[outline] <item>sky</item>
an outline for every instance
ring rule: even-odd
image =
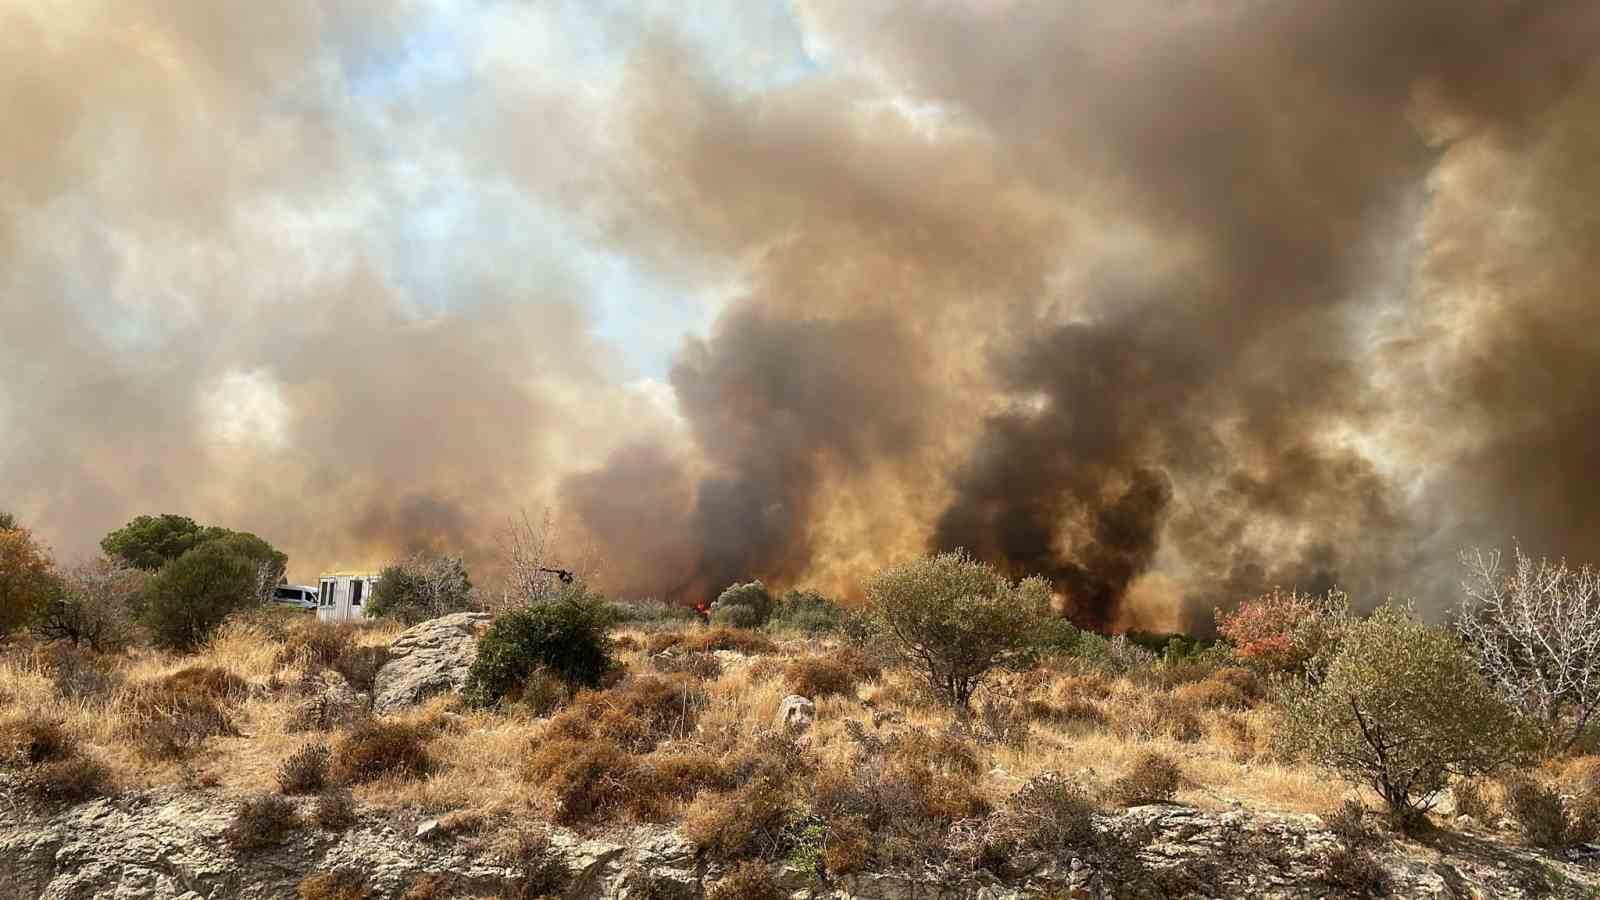
[[[748,577],[854,597],[875,568],[927,552],[962,549],[1014,576],[1044,575],[1065,614],[1097,627],[1204,628],[1212,610],[1274,586],[1417,598],[1435,616],[1449,608],[1461,549],[1522,543],[1531,553],[1600,560],[1592,405],[1600,374],[1600,305],[1594,304],[1599,7],[1579,0],[1060,2],[1021,0],[709,0],[703,3],[533,0],[0,0],[0,502],[67,561],[95,554],[101,536],[139,514],[174,513],[259,534],[289,553],[291,578],[383,564],[409,552],[458,553],[492,583],[509,522],[550,515],[562,559],[597,558],[596,584],[611,593],[692,602]]]

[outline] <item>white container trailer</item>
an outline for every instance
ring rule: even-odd
[[[317,613],[319,620],[335,622],[357,621],[366,618],[365,605],[369,600],[379,579],[379,573],[367,571],[345,571],[322,574],[319,579],[318,604]]]

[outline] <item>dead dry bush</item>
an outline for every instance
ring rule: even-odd
[[[1126,739],[1143,741],[1165,738],[1185,743],[1197,742],[1203,735],[1203,727],[1195,709],[1174,699],[1170,694],[1118,694],[1107,713],[1111,727],[1116,734]]]
[[[1237,763],[1245,763],[1255,758],[1263,750],[1264,740],[1246,719],[1234,714],[1224,714],[1215,720],[1216,728],[1213,733],[1213,740],[1227,751],[1230,757]]]
[[[735,786],[737,779],[734,772],[713,754],[701,747],[665,747],[639,760],[631,775],[628,805],[635,816],[648,821],[667,821],[675,811],[674,804],[691,801],[701,790],[728,790]]]
[[[776,859],[783,847],[784,828],[792,813],[793,800],[779,783],[767,778],[757,778],[732,791],[699,795],[685,814],[682,828],[685,835],[701,851],[717,860]]]
[[[242,802],[224,833],[224,838],[230,846],[237,850],[250,850],[280,844],[301,825],[300,819],[292,803],[277,795],[265,795]]]
[[[353,645],[353,632],[351,628],[335,623],[313,619],[296,624],[287,630],[284,641],[275,658],[275,666],[297,666],[312,670],[331,667],[341,654]]]
[[[65,758],[74,754],[77,749],[76,741],[60,722],[30,714],[15,714],[0,722],[0,763],[8,767],[27,767]]]
[[[677,649],[687,652],[733,651],[747,655],[773,654],[777,648],[773,641],[757,632],[724,626],[719,626],[706,629],[686,630],[656,633],[649,636],[645,647],[652,656],[670,649]]]
[[[1458,817],[1462,816],[1469,817],[1480,823],[1491,823],[1495,821],[1493,804],[1490,797],[1488,783],[1483,778],[1464,778],[1456,781],[1451,787],[1455,813]]]
[[[354,800],[346,787],[336,785],[324,790],[318,797],[312,813],[312,821],[320,828],[330,831],[341,831],[353,824],[357,820]]]
[[[37,802],[49,804],[78,802],[109,793],[112,788],[110,773],[102,764],[82,754],[75,737],[58,722],[28,714],[20,714],[0,722],[0,768],[19,772],[21,790]]]
[[[346,869],[313,874],[302,880],[297,886],[297,897],[301,900],[367,900],[372,894],[362,873]]]
[[[1017,848],[1055,854],[1091,846],[1096,838],[1093,817],[1098,808],[1090,790],[1079,781],[1057,772],[1046,772],[1032,778],[1010,797],[994,818],[993,832],[997,841],[1008,849]]]
[[[1097,702],[1109,700],[1115,692],[1115,681],[1105,674],[1097,672],[1066,677],[1056,684],[1053,693],[1057,703],[1082,702]]]
[[[831,822],[846,819],[856,821],[875,835],[873,859],[879,864],[896,867],[942,862],[949,854],[948,831],[956,821],[987,815],[991,809],[977,782],[986,765],[977,749],[956,735],[908,731],[896,734],[851,758],[822,768],[815,776],[813,806]]]
[[[697,651],[699,652],[666,652],[650,657],[651,667],[662,674],[680,674],[707,681],[720,677],[723,671],[723,667],[720,661],[712,652]]]
[[[564,825],[607,819],[621,811],[630,803],[646,799],[635,793],[638,761],[614,742],[601,738],[552,737],[535,739],[534,748],[523,767],[523,779],[540,786],[551,801],[553,818]]]
[[[287,795],[319,793],[328,785],[331,760],[331,748],[325,743],[319,741],[305,745],[287,758],[278,770],[277,781],[280,792]]]
[[[1252,708],[1262,697],[1262,689],[1258,676],[1249,670],[1239,667],[1225,667],[1213,671],[1203,679],[1177,687],[1173,692],[1173,698],[1177,703],[1198,709],[1239,711]]]
[[[342,675],[354,690],[368,694],[372,692],[378,671],[389,661],[390,656],[387,647],[377,646],[352,645],[343,650],[333,661],[332,669]]]
[[[1546,849],[1558,849],[1593,841],[1600,836],[1600,796],[1595,791],[1579,789],[1578,793],[1564,796],[1553,788],[1526,774],[1508,777],[1504,783],[1506,812],[1516,823],[1530,843]]]
[[[419,876],[408,884],[397,900],[451,900],[464,895],[459,891],[458,879],[448,873],[427,873]]]
[[[413,724],[370,719],[358,723],[339,739],[334,751],[335,761],[331,774],[342,784],[362,784],[385,776],[424,777],[433,770],[435,763],[427,749],[427,732],[422,728]]]
[[[1160,753],[1149,752],[1140,755],[1134,762],[1128,772],[1111,783],[1106,790],[1107,801],[1118,806],[1126,807],[1171,801],[1182,784],[1183,778],[1181,769],[1177,762],[1170,757]]]
[[[55,694],[61,698],[100,705],[108,702],[123,681],[121,674],[114,669],[108,657],[60,641],[32,648],[32,664],[50,679]]]
[[[537,828],[524,828],[514,831],[501,845],[499,856],[516,873],[502,885],[499,896],[508,900],[538,900],[542,898],[561,896],[571,882],[572,875],[560,853],[552,844],[548,831]]]
[[[125,736],[131,739],[136,750],[145,757],[159,760],[180,759],[197,749],[209,737],[238,735],[225,706],[248,695],[248,683],[232,673],[215,667],[190,667],[166,677],[132,684],[118,697],[119,716]]]
[[[733,867],[706,890],[706,900],[784,900],[788,895],[777,884],[772,875],[770,866],[755,862],[744,862]]]
[[[1340,843],[1339,847],[1325,855],[1322,860],[1323,878],[1331,884],[1343,889],[1353,896],[1383,896],[1388,890],[1389,875],[1373,854],[1385,843],[1385,837],[1372,822],[1372,816],[1357,800],[1347,800],[1336,810],[1323,816],[1323,820]]]
[[[979,702],[970,722],[971,729],[981,743],[996,743],[1019,750],[1026,748],[1030,734],[1030,726],[1038,711],[1031,706],[1002,697],[989,697]]]
[[[862,651],[846,646],[825,655],[808,656],[789,661],[784,668],[785,687],[790,693],[812,698],[842,695],[853,695],[859,683],[878,681],[882,676],[882,668]]]
[[[544,732],[546,737],[582,740],[604,739],[631,753],[648,753],[665,740],[682,737],[692,733],[707,699],[704,690],[685,676],[632,676],[615,687],[602,691],[581,691],[566,708],[550,720]]]

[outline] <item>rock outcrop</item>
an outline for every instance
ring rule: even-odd
[[[459,690],[476,655],[478,634],[491,621],[488,613],[460,612],[423,622],[401,633],[389,647],[390,658],[377,673],[373,688],[373,711],[378,714],[388,714],[421,702],[434,695]]]
[[[244,852],[230,848],[223,836],[237,803],[214,792],[183,792],[174,788],[128,793],[51,812],[30,808],[6,776],[0,774],[0,807],[12,813],[0,821],[0,897],[31,900],[97,897],[154,900],[261,900],[295,896],[298,883],[314,873],[345,871],[361,874],[373,900],[392,900],[429,874],[449,874],[452,896],[495,895],[518,871],[481,836],[469,838],[422,828],[403,812],[364,810],[350,829],[335,834],[305,824],[278,846]],[[826,883],[787,865],[776,868],[778,881],[791,897],[832,900],[1019,900],[1026,897],[1121,898],[1201,897],[1320,898],[1349,896],[1351,891],[1330,879],[1329,858],[1341,845],[1316,816],[1208,811],[1160,804],[1104,817],[1096,824],[1107,844],[1131,849],[1119,859],[1099,851],[1011,855],[1002,874],[968,870],[853,874]],[[1390,843],[1371,851],[1391,896],[1406,898],[1505,898],[1593,895],[1600,881],[1599,851],[1551,856],[1484,833],[1442,835],[1431,841]],[[586,837],[558,828],[551,833],[550,850],[570,874],[568,900],[637,900],[648,897],[699,899],[724,870],[699,858],[686,840],[667,826],[642,826]],[[314,800],[294,800],[308,814]]]
[[[815,704],[811,699],[798,695],[789,695],[782,700],[774,719],[774,726],[794,734],[803,733],[811,728],[815,718]]]

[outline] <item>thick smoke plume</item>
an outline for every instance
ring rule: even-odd
[[[1046,574],[1073,618],[1104,627],[1203,627],[1212,609],[1273,585],[1449,601],[1457,548],[1518,538],[1534,552],[1600,559],[1593,396],[1600,381],[1600,305],[1595,304],[1600,8],[1586,2],[1029,3],[806,0],[759,20],[753,3],[728,5],[725,34],[648,5],[635,17],[596,13],[606,64],[571,49],[571,16],[534,6],[418,3],[118,4],[0,6],[0,274],[0,484],[8,504],[71,556],[135,513],[174,511],[257,531],[291,552],[293,571],[376,562],[414,548],[458,549],[489,566],[498,528],[520,508],[554,504],[563,541],[597,551],[605,589],[689,601],[748,577],[851,594],[876,565],[960,546],[1016,575]],[[615,260],[685,303],[668,331],[688,334],[652,385],[632,359],[656,317],[625,334],[598,322],[595,269]],[[452,46],[448,78],[404,63],[419,31]]]

